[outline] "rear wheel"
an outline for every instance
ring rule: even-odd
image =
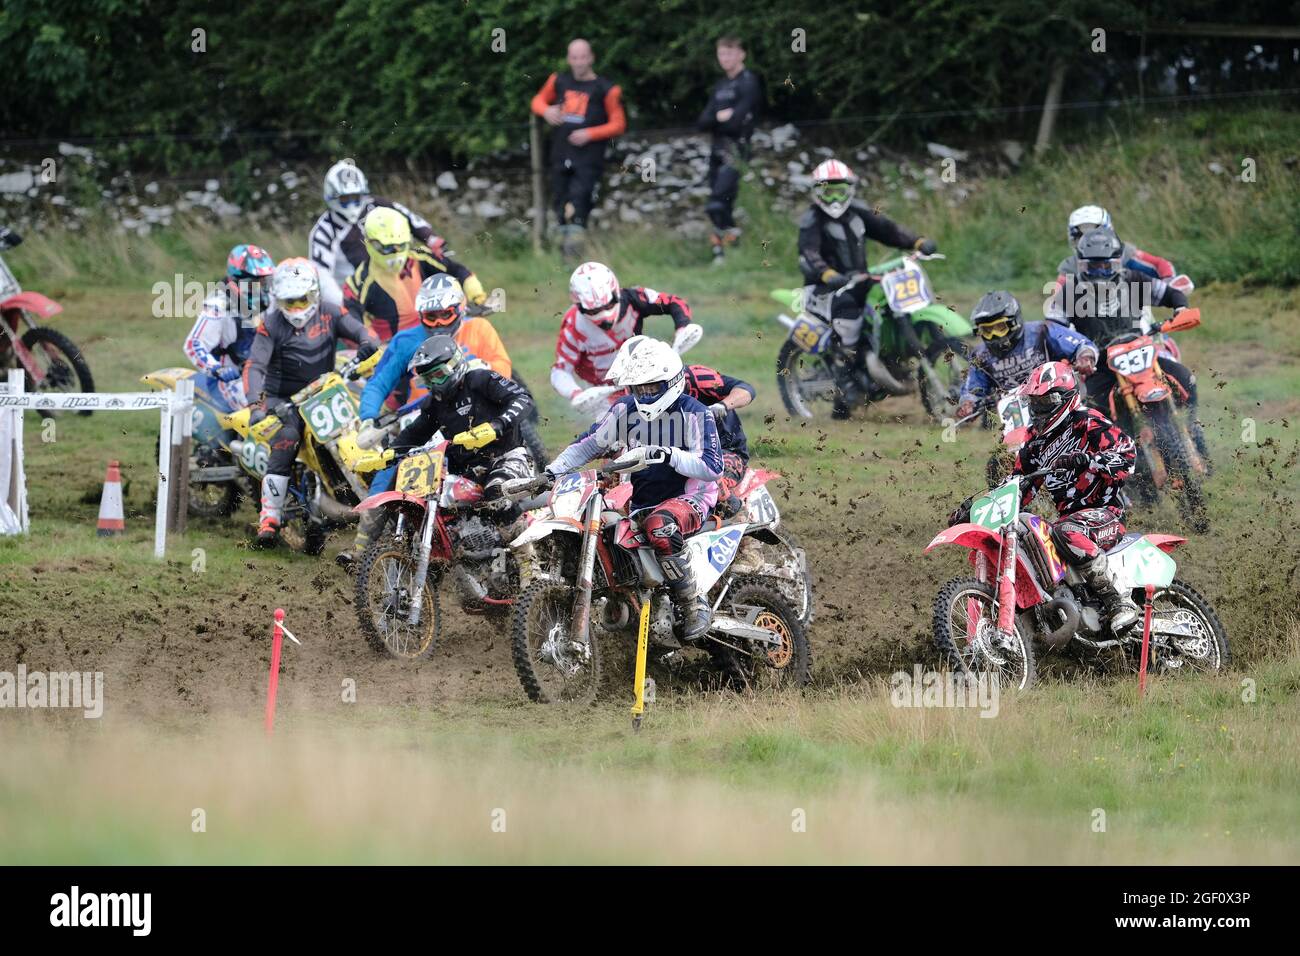
[[[1153,598],[1152,627],[1152,646],[1154,650],[1150,663],[1152,669],[1160,673],[1215,672],[1226,667],[1231,657],[1226,632],[1213,607],[1190,585],[1176,579],[1168,587],[1157,591]],[[1142,608],[1145,601],[1145,591],[1135,590],[1133,600]],[[1138,653],[1131,658],[1135,667],[1139,662]],[[1163,625],[1170,633],[1158,633]],[[1140,625],[1135,632],[1142,633]]]
[[[826,408],[820,410],[824,414],[839,394],[830,364],[825,355],[815,355],[802,349],[788,338],[782,345],[777,358],[777,385],[785,408],[792,417],[813,418],[819,411],[819,405],[824,403]]]
[[[34,359],[45,374],[39,385],[34,380],[30,372],[26,373],[25,389],[34,392],[94,392],[93,378],[79,348],[68,338],[57,330],[46,327],[37,327],[27,331],[22,337],[22,343],[32,354]],[[51,417],[52,412],[41,410],[42,417]],[[89,410],[77,412],[81,415],[92,414]]]
[[[586,705],[595,700],[600,686],[602,665],[601,646],[594,628],[589,629],[589,642],[585,645],[576,639],[572,631],[579,594],[577,588],[553,582],[538,582],[529,587],[516,602],[512,622],[512,656],[516,671],[528,697],[536,703],[568,703]]]
[[[971,579],[956,579],[944,585],[935,599],[933,625],[935,643],[955,671],[974,675],[987,674],[996,678],[1001,688],[1025,689],[1034,683],[1036,674],[1031,635],[1024,634],[1017,619],[1009,639],[998,635],[994,593],[990,585]]]
[[[728,592],[727,603],[731,616],[777,634],[781,640],[776,646],[755,642],[737,642],[727,637],[728,644],[738,643],[741,648],[724,647],[714,655],[724,669],[727,677],[738,688],[758,690],[803,687],[811,680],[812,653],[806,630],[789,602],[774,588],[766,584],[741,580]]]
[[[434,566],[420,585],[423,590],[419,621],[413,625],[409,620],[411,607],[417,588],[414,578],[419,558],[407,541],[400,542],[388,534],[380,534],[372,541],[362,556],[356,577],[355,603],[360,629],[371,647],[399,659],[414,660],[429,656],[434,650],[441,621],[439,594],[440,576]]]
[[[188,512],[191,516],[209,519],[222,519],[230,517],[237,509],[241,493],[239,481],[209,482],[191,481],[188,491]],[[198,468],[223,467],[235,464],[234,459],[224,452],[202,445],[197,448],[195,458]]]

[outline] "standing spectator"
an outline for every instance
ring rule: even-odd
[[[717,41],[716,52],[718,63],[725,75],[715,86],[704,110],[697,121],[697,128],[712,133],[708,178],[711,194],[705,209],[714,227],[711,237],[714,266],[724,263],[724,247],[736,243],[741,231],[735,224],[733,211],[741,176],[736,163],[749,161],[750,142],[761,101],[761,88],[757,76],[745,67],[746,52],[739,38],[725,35]]]
[[[567,53],[568,72],[552,73],[531,102],[531,109],[554,128],[551,149],[552,186],[559,229],[563,237],[563,253],[567,260],[581,254],[582,236],[593,202],[593,194],[602,174],[607,141],[623,133],[626,128],[620,87],[593,72],[594,55],[588,41],[579,38],[570,42]]]

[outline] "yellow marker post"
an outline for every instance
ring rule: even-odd
[[[634,682],[634,703],[631,710],[634,730],[639,730],[645,709],[644,691],[648,642],[648,632],[650,619],[651,601],[648,597],[642,603],[639,623]]]

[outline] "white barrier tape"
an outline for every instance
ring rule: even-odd
[[[283,634],[295,643],[302,647],[302,642],[297,639],[281,621],[279,626]]]
[[[10,394],[7,387],[0,390],[0,409],[75,410],[132,411],[156,408],[165,409],[171,407],[178,411],[192,406],[192,402],[175,401],[172,392],[131,393],[34,393]]]

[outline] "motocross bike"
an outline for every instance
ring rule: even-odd
[[[1209,524],[1202,484],[1209,467],[1190,431],[1184,406],[1187,396],[1181,384],[1162,370],[1160,360],[1162,349],[1155,335],[1192,329],[1200,324],[1200,309],[1187,308],[1157,327],[1154,333],[1144,328],[1112,338],[1104,347],[1104,360],[1114,375],[1115,385],[1107,395],[1107,414],[1138,441],[1139,468],[1137,475],[1139,493],[1152,498],[1167,486],[1174,491],[1181,514],[1198,533],[1208,532]]]
[[[606,494],[625,486],[618,494],[626,498],[631,485],[610,487],[610,481],[645,466],[645,462],[626,455],[599,469],[506,482],[504,492],[513,498],[549,490],[548,505],[510,545],[522,552],[523,588],[512,614],[512,655],[517,673],[529,698],[538,703],[594,701],[602,680],[605,635],[638,633],[638,701],[647,646],[653,644],[657,654],[671,655],[684,649],[681,627],[666,591],[657,558],[637,520],[611,507]],[[708,633],[698,642],[732,686],[803,686],[810,678],[811,648],[798,614],[782,594],[759,574],[741,573],[733,567],[742,542],[749,536],[772,535],[769,525],[743,521],[719,526],[714,522],[688,539],[686,552],[702,595],[706,595],[714,613]]]
[[[942,254],[925,255],[912,253],[883,262],[872,272],[857,274],[843,287],[828,295],[812,295],[812,286],[771,291],[771,297],[788,309],[776,318],[790,332],[777,357],[778,388],[788,414],[806,418],[816,417],[818,402],[834,402],[847,359],[839,345],[830,320],[832,301],[866,281],[871,283],[866,304],[881,317],[879,357],[883,365],[867,378],[860,369],[851,373],[863,377],[863,401],[866,405],[892,394],[907,394],[913,387],[905,381],[914,374],[925,411],[939,421],[956,409],[960,386],[968,365],[962,340],[974,332],[966,318],[936,300],[920,261],[945,258]]]
[[[742,538],[739,551],[731,567],[732,573],[763,579],[779,592],[796,612],[806,631],[814,616],[812,581],[808,572],[806,555],[792,534],[782,527],[780,513],[774,498],[766,484],[781,474],[763,469],[748,468],[733,491],[743,504],[742,511],[723,523],[745,520],[760,530]],[[608,501],[615,499],[622,486],[606,495]]]
[[[386,466],[384,452],[359,448],[356,441],[358,430],[358,398],[348,383],[370,373],[383,351],[378,351],[362,362],[352,355],[337,369],[325,373],[268,412],[259,422],[251,422],[252,406],[217,416],[220,428],[233,430],[239,437],[229,443],[229,451],[260,480],[266,473],[272,439],[282,426],[282,419],[296,411],[303,420],[302,440],[292,469],[281,524],[281,536],[292,549],[319,556],[329,531],[357,520],[351,509],[366,496],[369,476]]]
[[[442,585],[450,580],[463,612],[498,617],[508,613],[519,590],[520,572],[515,555],[506,544],[500,524],[477,513],[483,505],[483,486],[468,477],[453,475],[445,469],[448,442],[436,435],[434,441],[405,453],[399,461],[394,490],[369,496],[353,510],[383,509],[386,520],[361,557],[356,580],[355,603],[360,627],[371,647],[402,659],[418,659],[433,653],[440,633]]]
[[[1149,636],[1152,669],[1156,672],[1219,671],[1229,662],[1228,638],[1214,608],[1193,587],[1175,577],[1176,562],[1167,554],[1187,539],[1173,535],[1128,533],[1106,551],[1110,577],[1121,595],[1129,595],[1144,612],[1144,620],[1118,636],[1109,631],[1101,605],[1078,571],[1061,559],[1051,538],[1049,522],[1021,508],[1022,483],[1049,474],[1050,468],[1022,476],[1014,475],[970,504],[969,520],[954,524],[936,536],[925,549],[927,553],[939,545],[954,544],[969,549],[976,577],[953,579],[941,587],[934,604],[933,630],[935,643],[956,671],[994,676],[1005,687],[1024,689],[1035,681],[1035,641],[1051,649],[1076,648],[1082,652],[1117,652],[1128,665],[1136,668],[1145,634]]]
[[[24,291],[0,256],[0,367],[21,367],[25,374],[25,389],[30,392],[43,391],[92,393],[95,389],[92,374],[79,348],[58,330],[38,325],[35,317],[49,318],[63,311],[60,304],[37,292]],[[14,247],[22,242],[21,236],[4,227],[0,232],[0,252]],[[53,417],[56,413],[49,410],[40,410],[42,417]],[[80,410],[77,415],[91,415],[90,410]]]

